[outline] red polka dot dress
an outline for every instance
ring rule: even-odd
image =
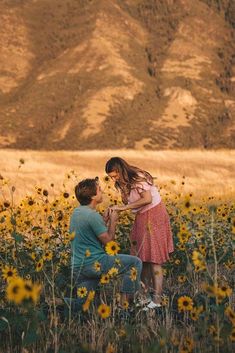
[[[152,203],[137,209],[132,210],[136,215],[130,236],[131,240],[131,254],[139,257],[144,262],[148,262],[161,265],[169,260],[169,254],[173,252],[174,250],[173,240],[169,217],[165,206],[155,186],[147,183],[148,182],[138,182],[132,189],[128,199],[128,203],[132,203],[140,199],[140,193],[150,189],[152,197]]]

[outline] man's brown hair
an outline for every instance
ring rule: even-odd
[[[77,199],[81,205],[89,205],[93,199],[91,198],[97,194],[97,178],[94,179],[85,179],[78,183],[75,188],[75,194]]]

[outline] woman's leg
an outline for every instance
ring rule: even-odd
[[[154,292],[153,297],[153,302],[157,304],[160,304],[161,302],[162,289],[163,279],[163,271],[161,265],[158,265],[154,263],[150,263],[151,269],[152,279]]]
[[[141,275],[141,279],[145,286],[145,292],[147,292],[149,293],[152,287],[152,279],[151,268],[151,264],[147,262],[143,262],[143,266]]]

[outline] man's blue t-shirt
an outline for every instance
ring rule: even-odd
[[[99,241],[98,236],[105,232],[107,232],[107,228],[101,215],[93,209],[88,206],[80,206],[75,208],[71,217],[70,224],[70,233],[75,232],[75,237],[71,243],[72,251],[71,264],[76,268],[80,267],[83,265],[89,265],[99,260],[106,255],[105,251],[102,246],[101,242]]]

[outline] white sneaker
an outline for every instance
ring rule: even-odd
[[[154,303],[152,300],[148,305],[143,308],[143,311],[148,311],[149,309],[153,309],[160,308],[162,305],[158,303]]]
[[[143,307],[145,305],[149,304],[152,300],[153,299],[146,297],[148,298],[140,299],[136,302],[136,307]]]

